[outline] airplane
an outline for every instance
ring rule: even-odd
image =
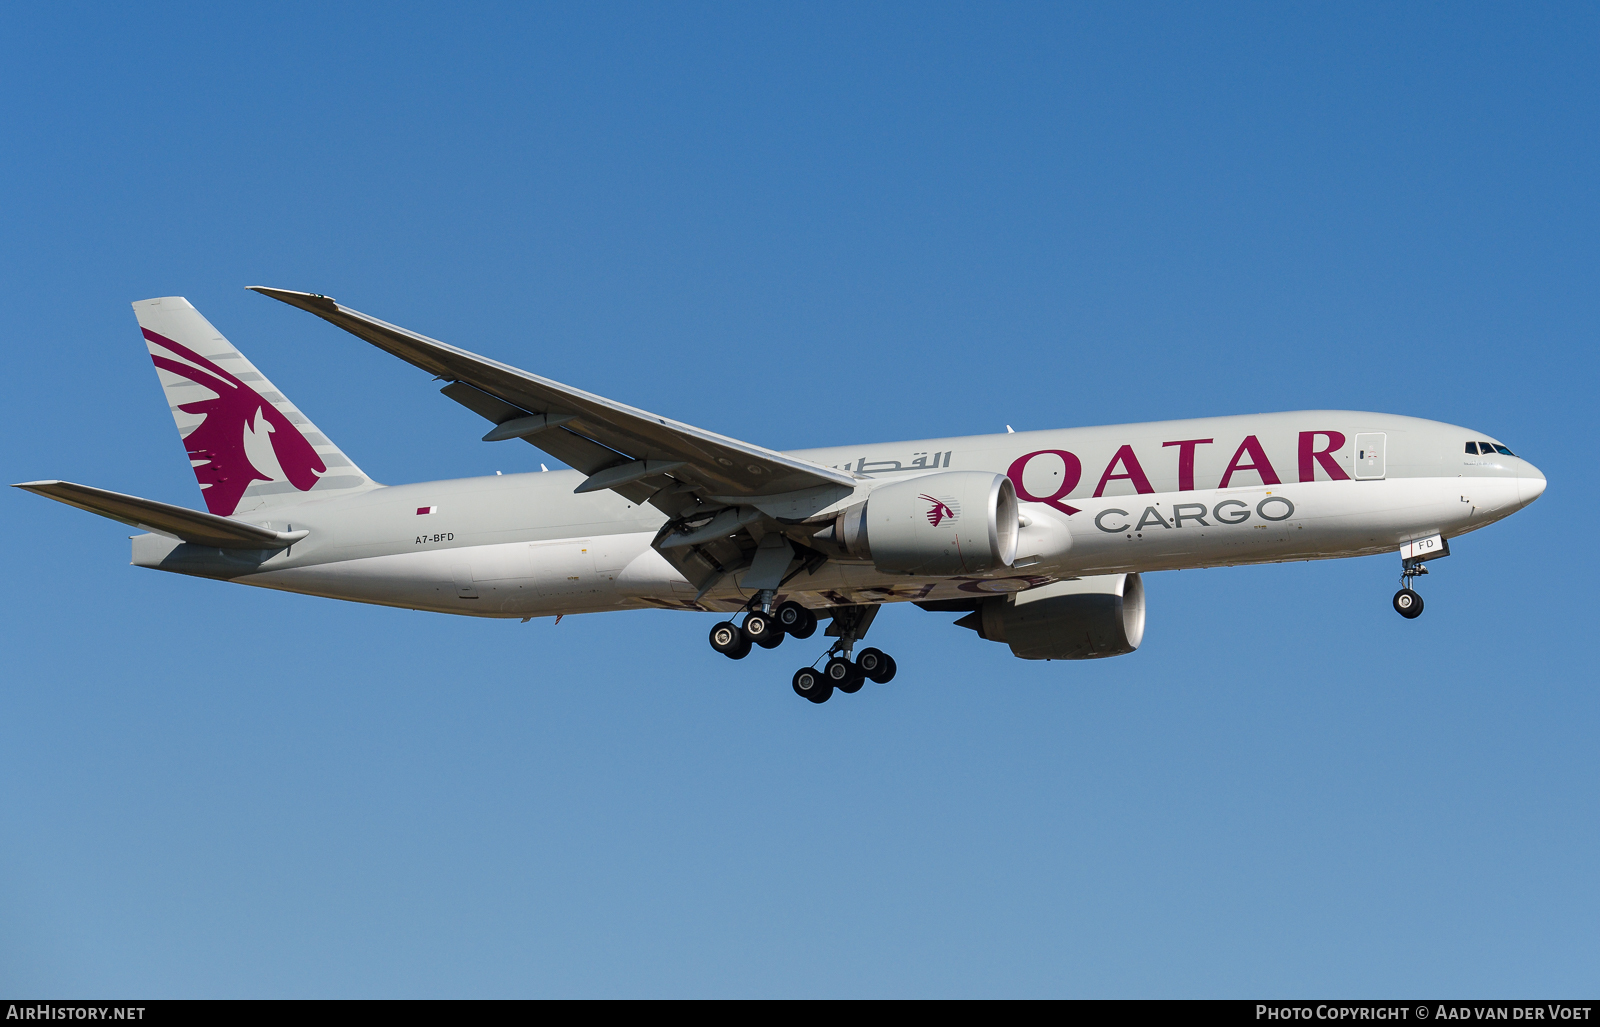
[[[372,480],[182,296],[135,301],[134,311],[205,501],[205,512],[53,479],[14,486],[141,529],[131,540],[133,565],[316,596],[450,614],[517,619],[645,608],[722,613],[709,635],[712,649],[732,659],[808,637],[826,620],[827,651],[792,675],[793,691],[816,704],[896,677],[894,657],[861,643],[883,604],[910,602],[926,611],[963,614],[955,623],[1027,660],[1086,660],[1133,653],[1144,639],[1144,572],[1399,553],[1402,571],[1393,609],[1411,619],[1424,609],[1414,583],[1457,537],[1509,516],[1543,494],[1545,475],[1490,434],[1421,418],[1355,411],[1314,410],[943,438],[778,452],[609,400],[392,325],[317,294],[254,286],[254,291],[309,312],[446,382],[440,392],[491,423],[484,442],[525,441],[572,468],[387,486]]]

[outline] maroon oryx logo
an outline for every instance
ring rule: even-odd
[[[187,364],[158,353],[151,354],[155,366],[185,378],[214,393],[214,397],[180,405],[184,413],[204,415],[204,419],[183,438],[210,513],[226,516],[234,513],[245,491],[255,481],[273,481],[272,475],[257,469],[251,462],[245,447],[245,432],[268,431],[272,450],[292,486],[301,492],[311,490],[327,467],[312,445],[287,417],[246,383],[217,364],[173,340],[148,329],[141,330],[148,341],[182,358]]]
[[[932,526],[937,527],[946,519],[954,520],[957,516],[957,511],[952,506],[955,500],[944,500],[924,494],[917,497],[932,504],[926,515],[927,519]]]

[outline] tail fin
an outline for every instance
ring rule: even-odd
[[[209,511],[223,517],[301,501],[309,492],[322,496],[377,487],[183,297],[166,297],[135,302],[133,307]]]

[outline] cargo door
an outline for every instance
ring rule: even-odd
[[[536,594],[542,598],[576,598],[600,591],[593,553],[593,543],[589,540],[531,543],[530,552]]]
[[[1355,437],[1355,478],[1359,480],[1383,479],[1386,475],[1386,433],[1358,433]]]
[[[477,546],[467,550],[471,554],[469,562],[474,584],[484,602],[503,610],[516,609],[519,603],[530,602],[535,594],[529,564],[528,545],[519,543]]]

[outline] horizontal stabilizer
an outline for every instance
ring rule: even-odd
[[[308,530],[281,532],[226,517],[64,481],[35,481],[14,486],[137,528],[170,536],[195,545],[228,549],[273,550],[282,549],[307,536]]]

